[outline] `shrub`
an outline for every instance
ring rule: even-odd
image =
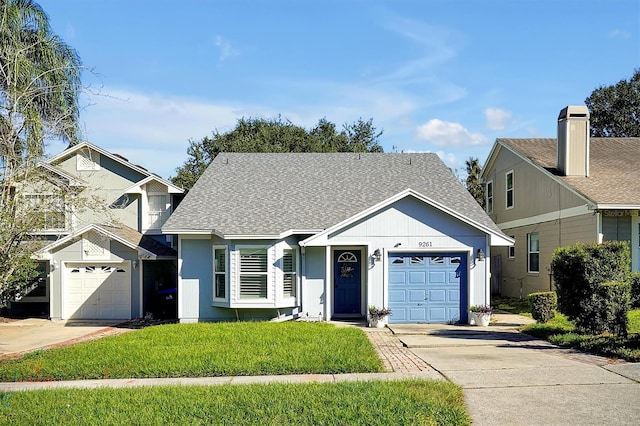
[[[573,246],[557,248],[554,252],[553,259],[551,264],[556,288],[559,310],[572,320],[576,320],[593,306],[599,284],[608,281],[626,281],[630,271],[630,250],[627,242],[612,241],[601,244],[577,244]]]
[[[636,271],[632,272],[629,280],[630,282],[630,302],[631,308],[636,309],[640,308],[640,272]]]
[[[581,330],[590,334],[600,334],[606,332],[626,337],[628,326],[629,288],[629,283],[625,282],[607,282],[599,285],[596,292],[589,300],[582,315],[576,319],[576,326]]]
[[[557,306],[557,294],[554,292],[538,292],[529,294],[528,297],[531,307],[532,317],[539,323],[545,323],[554,317]]]

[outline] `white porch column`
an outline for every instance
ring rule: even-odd
[[[331,246],[327,245],[325,248],[325,258],[326,256],[325,265],[325,290],[324,288],[325,296],[325,307],[324,311],[325,320],[328,321],[331,319],[332,303],[332,265],[331,250]]]

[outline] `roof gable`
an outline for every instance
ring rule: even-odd
[[[313,234],[338,224],[408,189],[429,197],[435,202],[496,232],[501,233],[464,187],[436,154],[428,153],[403,154],[357,153],[316,153],[262,154],[222,153],[217,156],[163,227],[163,233],[206,233],[229,237],[252,236],[277,237],[293,230],[302,234]]]
[[[508,139],[497,139],[487,162],[488,165],[499,151],[496,146],[508,149],[546,174],[589,202],[600,207],[609,206],[640,207],[640,180],[632,177],[638,176],[638,165],[640,161],[640,138],[590,138],[590,171],[588,177],[578,176],[562,176],[557,169],[557,139],[547,138],[530,138]]]
[[[133,250],[137,250],[140,256],[153,259],[160,258],[172,258],[177,256],[175,250],[156,241],[151,238],[140,233],[135,230],[124,225],[102,224],[90,224],[46,246],[38,251],[36,255],[42,258],[46,258],[47,254],[68,243],[81,237],[88,232],[94,231],[120,243]]]

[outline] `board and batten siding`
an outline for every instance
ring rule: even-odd
[[[467,255],[469,271],[469,280],[467,292],[470,305],[487,303],[488,261],[475,262],[475,253],[481,248],[485,254],[489,253],[486,233],[413,197],[408,196],[328,236],[328,243],[335,248],[341,245],[363,245],[368,248],[365,259],[378,249],[383,253],[384,261],[370,263],[368,274],[367,305],[388,306],[388,291],[386,285],[388,270],[387,259],[390,252],[402,252],[445,253],[462,252]]]
[[[501,294],[508,297],[526,298],[529,293],[554,289],[549,270],[554,250],[559,247],[571,245],[578,243],[597,243],[597,216],[590,213],[582,215],[514,228],[504,229],[505,234],[515,237],[515,256],[512,260],[508,258],[508,247],[493,247],[493,255],[501,256],[502,273]],[[528,273],[528,237],[529,233],[538,233],[540,246],[539,265],[539,273]]]
[[[316,318],[324,316],[324,301],[326,300],[325,289],[326,261],[326,256],[325,247],[306,247],[302,256],[304,274],[301,287],[301,315]]]

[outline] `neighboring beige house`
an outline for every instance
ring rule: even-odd
[[[52,319],[128,319],[140,317],[151,311],[156,316],[176,317],[177,251],[172,248],[174,241],[171,235],[162,235],[160,229],[182,197],[183,189],[120,156],[85,142],[69,148],[39,166],[60,177],[60,182],[74,187],[90,204],[90,208],[77,212],[60,200],[60,208],[55,211],[47,211],[46,228],[38,231],[35,236],[46,245],[37,254],[40,263],[41,277],[29,287],[29,293],[10,302],[10,310],[16,313],[44,315]],[[45,193],[22,193],[35,206],[39,199],[53,195]]]
[[[535,138],[497,139],[485,163],[481,176],[485,186],[487,213],[505,234],[515,239],[514,247],[493,247],[491,252],[492,280],[492,292],[513,297],[525,297],[528,293],[553,289],[550,265],[554,249],[579,242],[590,243],[616,240],[630,242],[633,270],[640,270],[640,183],[638,167],[640,163],[640,138],[590,138],[589,111],[585,106],[568,106],[561,111],[558,120],[558,138]]]

